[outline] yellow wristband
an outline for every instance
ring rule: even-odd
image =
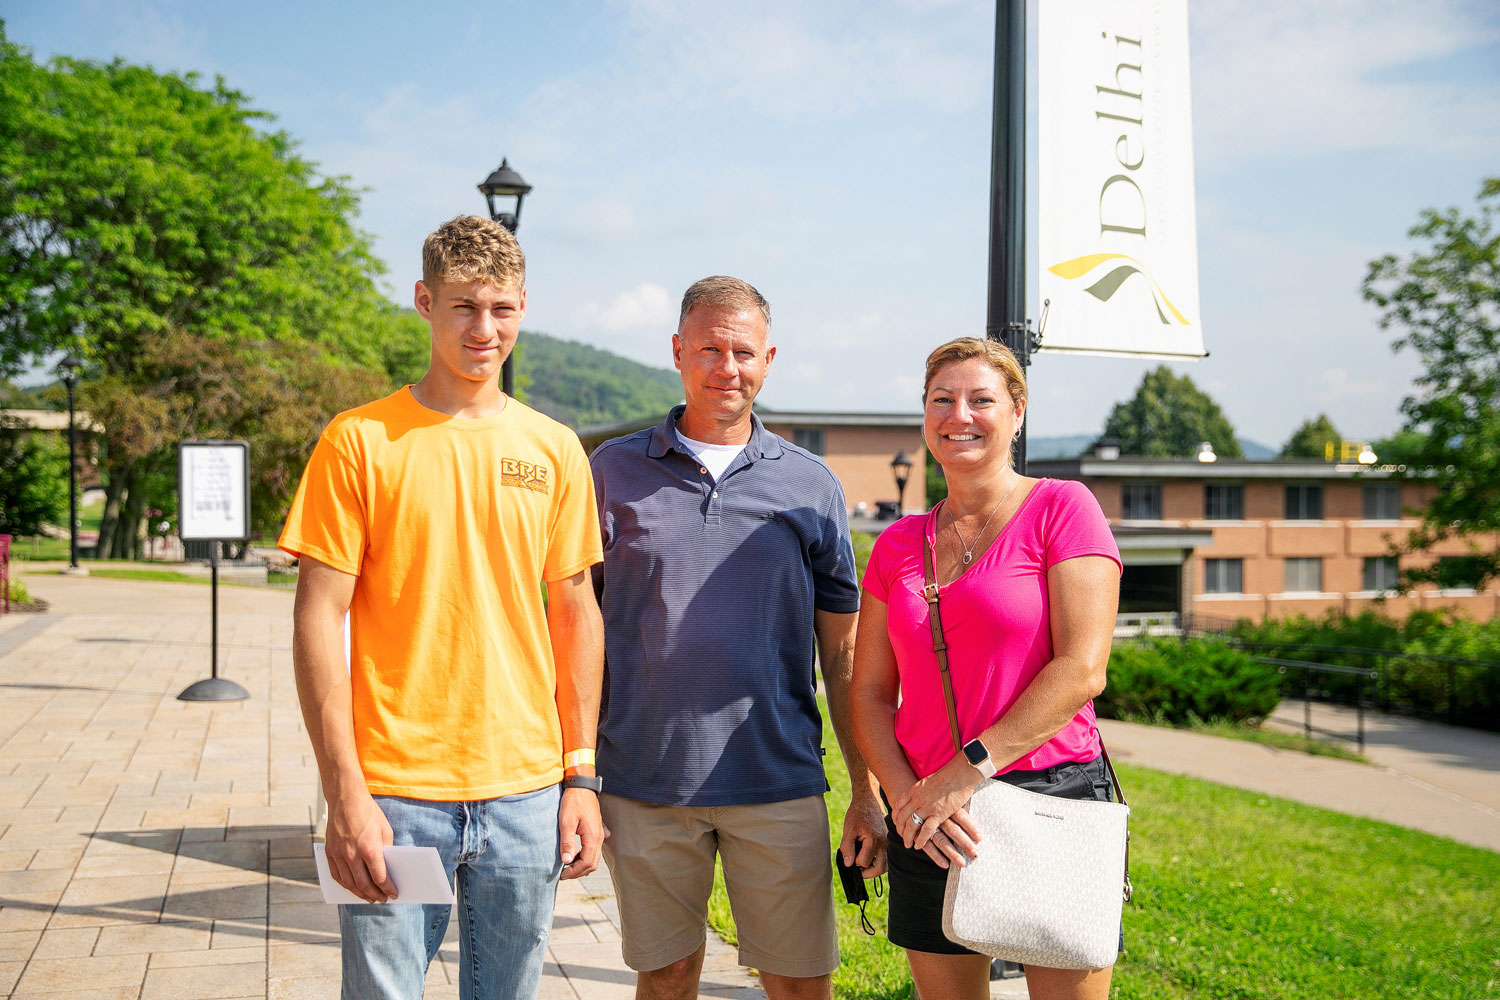
[[[564,767],[568,768],[583,765],[596,765],[595,749],[580,749],[567,752],[563,758]]]

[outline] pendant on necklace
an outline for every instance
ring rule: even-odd
[[[969,565],[972,561],[972,553],[967,551],[966,551],[962,558],[962,562],[965,566]]]

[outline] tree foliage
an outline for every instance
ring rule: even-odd
[[[1187,375],[1177,376],[1164,364],[1145,374],[1133,397],[1114,406],[1100,436],[1119,440],[1122,454],[1147,457],[1190,457],[1196,454],[1201,442],[1209,441],[1218,457],[1242,458],[1242,452],[1231,424],[1211,397],[1197,388]]]
[[[31,535],[38,534],[43,523],[54,523],[66,516],[68,505],[67,447],[53,435],[38,433],[0,423],[0,534]]]
[[[526,392],[517,394],[533,407],[575,428],[579,428],[640,418],[661,417],[684,396],[680,376],[674,371],[651,367],[588,345],[556,338],[540,333],[523,333],[518,344],[523,353],[518,367],[531,379]]]
[[[1325,459],[1328,454],[1328,445],[1332,444],[1336,450],[1344,439],[1326,414],[1320,414],[1315,418],[1304,420],[1283,446],[1280,453],[1280,458]]]
[[[1403,443],[1412,449],[1410,465],[1424,466],[1440,475],[1440,489],[1402,550],[1423,551],[1448,538],[1467,540],[1469,556],[1439,568],[1406,570],[1410,581],[1429,580],[1452,586],[1455,570],[1473,587],[1500,573],[1500,551],[1496,550],[1493,532],[1500,527],[1500,230],[1495,223],[1500,206],[1500,176],[1483,181],[1475,212],[1425,210],[1409,234],[1419,246],[1403,258],[1391,253],[1371,262],[1363,286],[1364,297],[1381,309],[1380,327],[1398,332],[1394,348],[1414,351],[1423,366],[1401,408],[1405,419]]]
[[[0,409],[45,409],[46,405],[41,396],[37,391],[19,386],[5,379],[0,379]]]
[[[291,345],[266,341],[258,352],[242,352],[237,345],[173,331],[145,344],[137,373],[130,379],[103,375],[88,385],[83,399],[93,418],[112,429],[112,438],[139,503],[169,519],[176,516],[176,443],[190,437],[251,441],[251,532],[259,534],[274,530],[289,506],[304,464],[330,415],[375,398],[391,389],[385,373],[337,364],[325,356]],[[137,556],[138,534],[121,555]]]
[[[207,86],[195,75],[162,74],[145,67],[59,58],[43,66],[6,38],[0,25],[0,376],[67,350],[85,361],[81,390],[103,425],[106,506],[99,553],[127,555],[138,545],[140,519],[173,480],[172,451],[181,437],[205,437],[231,425],[250,437],[257,463],[285,462],[263,473],[275,479],[295,478],[307,453],[283,454],[277,442],[307,440],[335,411],[295,403],[311,371],[324,385],[299,397],[332,405],[344,385],[371,381],[362,373],[377,372],[383,390],[402,344],[403,318],[381,297],[374,281],[382,269],[355,223],[359,194],[342,178],[322,177],[274,120],[220,80]],[[211,361],[225,385],[199,384],[213,402],[191,400],[163,388],[169,343],[183,357]],[[240,377],[287,390],[295,402],[278,407],[252,393],[232,402]],[[280,509],[255,512],[279,519]]]
[[[108,64],[60,58],[45,67],[0,35],[0,294],[1,365],[13,372],[24,358],[68,348],[107,373],[126,373],[143,339],[175,328],[222,339],[312,341],[333,347],[350,359],[374,366],[380,362],[379,348],[362,316],[380,266],[352,222],[359,198],[342,178],[321,178],[285,132],[266,130],[275,119],[250,107],[246,96],[219,81],[205,88],[196,75],[162,74],[118,61]]]

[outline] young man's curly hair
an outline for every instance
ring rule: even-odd
[[[475,215],[459,215],[443,224],[424,240],[422,255],[423,281],[431,290],[443,282],[465,282],[479,280],[501,287],[525,287],[525,257],[513,234],[497,222]]]

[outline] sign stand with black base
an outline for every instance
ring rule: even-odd
[[[190,441],[179,446],[179,529],[182,540],[208,541],[210,546],[211,592],[211,677],[193,683],[178,695],[179,701],[212,702],[243,700],[250,698],[249,692],[239,684],[218,676],[218,572],[219,546],[224,541],[249,541],[249,450],[247,441]]]

